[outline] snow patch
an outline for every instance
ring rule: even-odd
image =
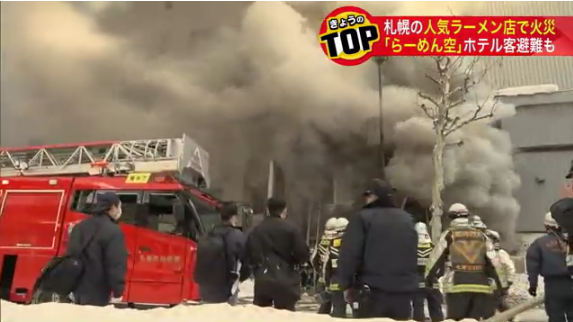
[[[112,306],[104,307],[75,306],[70,304],[51,303],[27,306],[10,303],[2,301],[2,322],[27,322],[31,321],[54,322],[71,322],[75,321],[90,322],[99,322],[103,319],[107,322],[187,322],[191,320],[202,321],[264,322],[289,322],[295,320],[299,322],[340,321],[344,319],[335,319],[328,316],[311,313],[281,311],[268,308],[262,308],[250,305],[232,307],[226,304],[217,304],[190,306],[180,306],[168,309],[160,308],[147,310],[117,309]],[[379,318],[369,320],[373,322],[387,322],[395,320]]]
[[[35,305],[20,305],[4,301],[0,302],[2,322],[27,322],[31,321],[54,322],[71,322],[75,321],[90,322],[100,322],[103,316],[107,322],[187,322],[191,319],[201,321],[265,322],[271,321],[282,322],[291,322],[294,318],[298,322],[336,321],[342,320],[314,313],[304,312],[292,312],[275,310],[270,308],[262,308],[251,305],[240,305],[233,307],[226,304],[208,304],[186,306],[182,305],[172,308],[159,308],[146,310],[118,309],[112,306],[100,307],[79,306],[70,304],[50,303]],[[509,296],[513,305],[528,300],[526,275],[518,274],[512,291]],[[535,309],[522,314],[518,317],[517,321],[546,321],[543,310]],[[246,300],[253,296],[253,281],[247,281],[241,284],[239,297]],[[395,320],[379,318],[370,320],[373,322],[389,322]],[[539,291],[543,290],[543,286],[540,282]],[[469,322],[475,320],[463,320]]]
[[[532,95],[542,93],[551,93],[559,90],[558,85],[552,84],[546,84],[542,85],[528,86],[515,87],[511,87],[498,90],[497,96],[509,96],[528,95]]]

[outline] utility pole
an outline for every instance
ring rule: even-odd
[[[378,127],[379,133],[378,160],[376,167],[379,169],[379,179],[385,179],[385,175],[384,171],[386,164],[385,152],[384,141],[384,130],[383,99],[383,88],[382,67],[384,63],[388,60],[388,56],[380,56],[375,58],[377,66],[378,78],[378,92],[379,96],[378,100],[379,106],[379,113],[378,117],[379,121]]]

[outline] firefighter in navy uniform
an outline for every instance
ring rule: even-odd
[[[424,277],[427,262],[433,249],[434,248],[429,235],[426,224],[420,222],[415,225],[415,228],[418,234],[418,267],[420,278],[419,290],[415,295],[413,299],[413,320],[421,322],[425,321],[424,305],[427,299],[428,305],[428,310],[432,321],[435,322],[443,321],[444,317],[442,309],[443,297],[439,288],[439,285],[436,276],[432,281],[432,285],[427,286]]]
[[[529,293],[533,296],[537,296],[538,278],[539,275],[543,276],[545,287],[545,310],[550,322],[560,322],[573,321],[573,278],[568,270],[566,262],[567,252],[567,239],[558,223],[554,219],[551,212],[545,215],[544,224],[547,234],[535,240],[528,249],[526,255],[526,265],[529,282]]]
[[[482,232],[477,230],[471,226],[468,219],[469,212],[464,204],[456,203],[451,206],[448,213],[452,221],[449,228],[443,233],[431,254],[426,266],[426,285],[430,286],[439,272],[444,266],[445,262],[449,260],[451,268],[444,281],[444,292],[446,293],[447,319],[460,320],[469,318],[478,320],[492,316],[493,304],[493,291],[490,283],[490,279],[494,280],[498,289],[503,290],[494,262],[488,249],[494,249],[490,242]]]
[[[328,259],[325,268],[325,280],[328,281],[327,288],[331,294],[332,308],[331,317],[346,318],[346,309],[348,304],[345,301],[343,292],[340,288],[336,275],[338,264],[339,252],[344,232],[348,224],[348,220],[345,218],[338,218],[335,224],[336,236],[331,240],[328,255]]]
[[[325,268],[328,258],[328,253],[331,242],[336,233],[335,229],[337,218],[330,218],[325,225],[324,232],[317,246],[311,256],[311,263],[318,277],[317,284],[317,299],[320,304],[318,311],[318,314],[330,314],[332,307],[332,303],[330,297],[330,293],[326,287],[327,283],[325,279]]]

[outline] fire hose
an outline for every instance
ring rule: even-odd
[[[515,317],[515,316],[540,305],[544,302],[544,297],[537,297],[513,307],[506,311],[497,314],[490,318],[484,321],[489,322],[503,322],[508,321]]]

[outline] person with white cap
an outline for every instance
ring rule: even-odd
[[[492,240],[494,248],[495,258],[499,262],[498,269],[498,274],[500,278],[502,286],[505,288],[504,294],[508,293],[510,287],[512,286],[515,273],[515,265],[508,252],[501,248],[500,241],[500,235],[497,231],[491,230],[487,230],[486,235]],[[509,307],[506,301],[506,296],[504,296],[500,290],[494,289],[495,305],[499,312],[503,312],[509,309]]]
[[[431,254],[426,266],[425,282],[428,287],[433,285],[434,280],[443,269],[446,261],[450,262],[450,271],[444,278],[447,308],[447,319],[460,320],[468,318],[479,320],[492,316],[493,306],[492,289],[490,285],[490,278],[496,282],[498,289],[502,289],[500,280],[497,274],[493,258],[487,250],[490,242],[483,233],[472,227],[469,222],[470,214],[466,206],[460,203],[455,203],[449,208],[448,215],[452,220],[449,228],[443,233]]]
[[[332,307],[332,312],[330,312],[332,317],[342,318],[346,318],[346,308],[348,304],[345,301],[343,292],[340,287],[337,275],[339,254],[340,248],[342,243],[342,239],[349,221],[343,217],[337,219],[334,225],[335,234],[334,238],[330,241],[328,256],[325,267],[325,279],[328,281],[327,288],[331,295]]]
[[[332,217],[328,219],[324,227],[324,231],[322,236],[311,256],[310,261],[318,277],[317,284],[317,298],[320,305],[318,310],[318,314],[330,314],[332,307],[332,303],[329,292],[326,287],[327,283],[325,279],[325,266],[327,262],[330,244],[336,235],[336,228],[337,218]]]
[[[415,228],[418,235],[418,270],[420,277],[419,291],[415,295],[412,302],[413,306],[413,320],[421,322],[426,321],[424,308],[426,300],[428,303],[428,309],[432,322],[444,321],[444,317],[442,309],[443,297],[436,277],[432,283],[432,285],[427,287],[424,278],[426,264],[433,249],[433,246],[426,224],[422,222],[415,223]]]
[[[475,215],[471,217],[470,222],[471,226],[476,229],[484,233],[486,232],[487,228],[486,224],[483,221],[480,216],[476,215]]]
[[[545,310],[550,322],[560,322],[573,321],[573,279],[566,265],[567,241],[560,226],[555,220],[551,212],[547,212],[544,218],[544,225],[547,233],[533,242],[528,249],[526,255],[526,266],[529,282],[529,294],[537,297],[538,277],[541,276],[544,278],[545,290]]]

